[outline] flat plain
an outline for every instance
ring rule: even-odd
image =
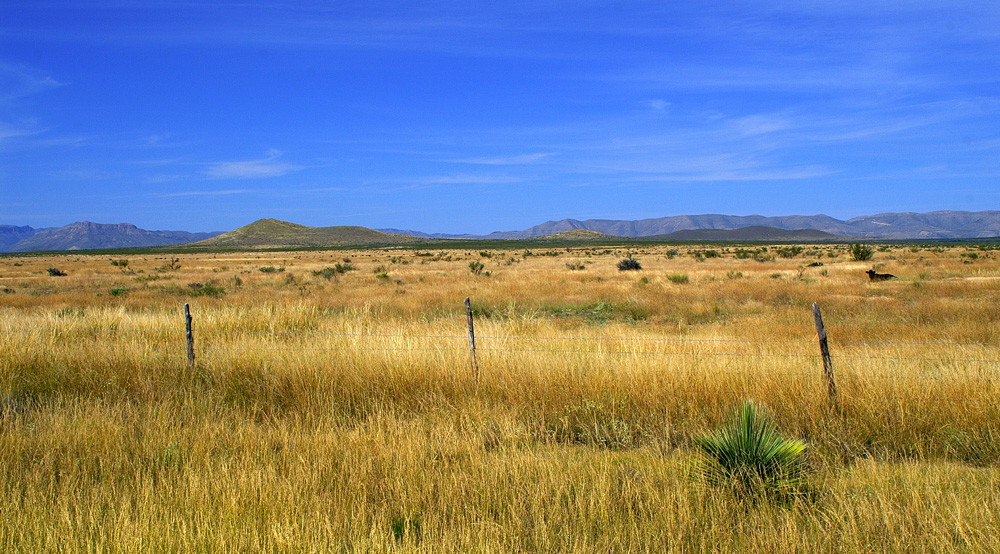
[[[513,248],[210,252],[191,254],[79,254],[0,256],[0,550],[14,552],[1000,552],[1000,391],[1000,256],[993,245],[883,244],[869,261],[853,261],[846,245],[734,245],[532,246]],[[694,438],[715,428],[746,398],[766,408],[784,435],[806,441],[809,470],[805,493],[781,500],[739,497],[698,480]],[[813,319],[812,303],[821,306],[830,341],[838,396],[829,398]],[[471,365],[464,298],[474,307],[476,369]],[[194,365],[187,363],[184,304],[193,313]],[[873,267],[898,279],[871,283],[864,272]],[[643,269],[621,272],[616,264],[631,255]]]

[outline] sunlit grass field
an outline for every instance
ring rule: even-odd
[[[1000,252],[989,247],[891,245],[877,248],[873,261],[853,261],[844,245],[652,245],[635,247],[534,247],[511,250],[383,250],[0,257],[0,551],[17,552],[1000,552],[1000,392]],[[806,441],[809,471],[803,493],[783,500],[739,497],[698,480],[694,438],[715,428],[745,398],[765,406],[785,435]],[[812,308],[820,305],[830,339],[838,396],[827,397]],[[474,307],[477,372],[471,364],[464,298]],[[188,365],[183,304],[192,310],[195,364]],[[863,272],[873,267],[899,278],[871,283]],[[643,269],[619,272],[617,263],[631,254]]]

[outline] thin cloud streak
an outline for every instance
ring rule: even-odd
[[[301,170],[301,166],[276,161],[283,153],[276,150],[270,150],[264,158],[256,160],[245,161],[219,162],[211,164],[205,169],[204,174],[212,178],[225,179],[242,178],[253,179],[260,178],[277,177]]]
[[[693,182],[738,182],[761,181],[782,181],[812,179],[831,176],[840,172],[824,167],[807,167],[798,169],[749,171],[744,172],[726,171],[713,173],[708,171],[702,173],[684,174],[674,174],[652,175],[625,179],[626,182],[672,182],[676,183]]]
[[[551,156],[551,153],[535,153],[521,155],[492,157],[470,158],[450,160],[451,162],[456,163],[482,165],[514,165],[533,164]]]
[[[412,182],[427,185],[450,184],[506,184],[518,182],[523,180],[517,177],[507,176],[475,175],[469,175],[460,174],[456,175],[445,175],[417,178],[411,180]]]
[[[29,126],[12,124],[0,121],[0,144],[6,141],[10,141],[33,135],[37,135],[40,131]]]
[[[0,98],[0,104],[7,103],[50,90],[67,85],[50,76],[23,65],[8,63],[0,58]]]
[[[259,194],[265,191],[249,189],[231,189],[227,190],[211,190],[189,191],[184,191],[153,194],[149,196],[159,198],[185,197],[198,196],[229,196],[236,195]]]

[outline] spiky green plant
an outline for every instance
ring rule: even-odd
[[[696,466],[704,480],[713,485],[727,487],[739,494],[773,494],[782,495],[793,494],[801,488],[806,469],[804,452],[807,446],[802,440],[783,438],[766,411],[748,400],[733,412],[730,419],[721,428],[695,438],[702,455]]]

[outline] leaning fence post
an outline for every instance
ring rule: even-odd
[[[822,319],[820,308],[816,302],[812,305],[819,342],[824,368],[824,376],[827,382],[829,398],[834,402],[836,399],[837,393],[831,357],[829,351],[827,335]]]
[[[471,364],[474,378],[478,383],[479,373],[476,357],[476,352],[474,331],[473,316],[471,305],[469,296],[467,297],[464,302],[467,314],[469,339],[470,354],[471,358]]]
[[[189,367],[194,365],[195,358],[194,349],[194,342],[192,328],[192,317],[190,313],[189,304],[185,303],[184,308],[186,327],[187,351],[188,365]]]

